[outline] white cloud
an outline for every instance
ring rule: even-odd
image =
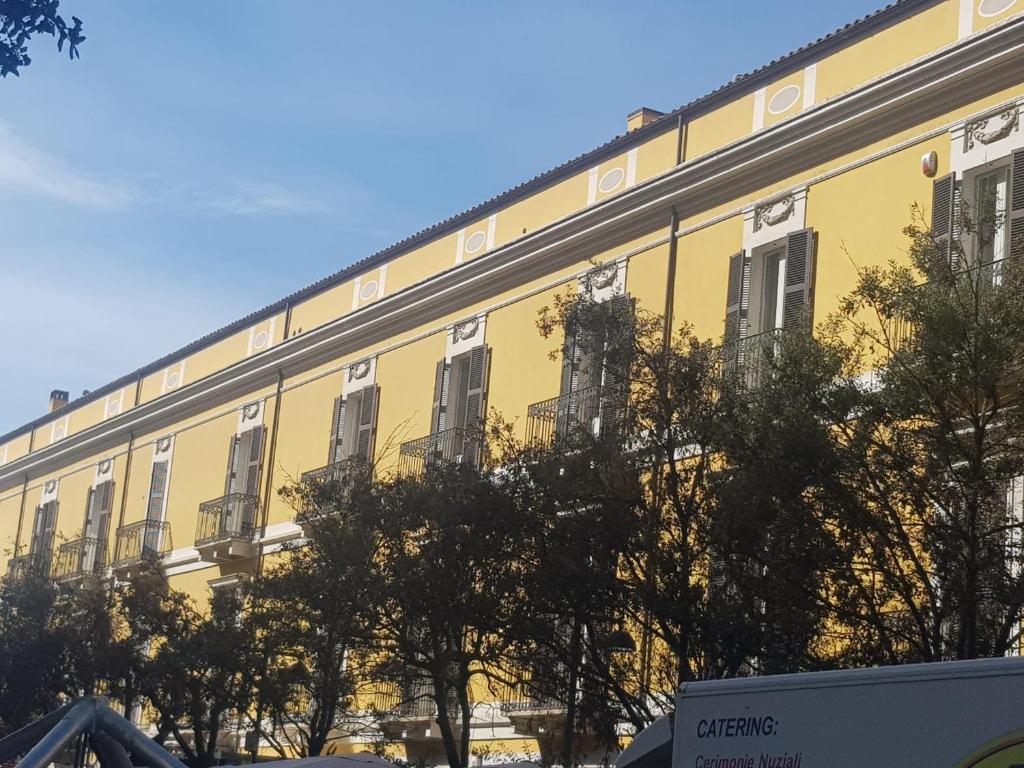
[[[278,185],[265,183],[238,183],[232,190],[224,192],[210,192],[197,195],[197,201],[200,207],[215,213],[244,216],[281,214],[288,215],[301,215],[327,212],[327,207],[322,202],[287,189]]]
[[[38,149],[19,137],[5,124],[0,121],[0,188],[7,192],[32,194],[79,206],[113,210],[124,208],[135,195],[132,187],[122,182],[97,179],[70,167],[60,159]]]

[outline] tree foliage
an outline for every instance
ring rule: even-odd
[[[58,51],[62,52],[67,45],[69,60],[79,58],[78,46],[86,39],[82,32],[82,21],[76,17],[72,17],[70,26],[58,12],[59,0],[0,0],[0,78],[12,74],[19,77],[21,68],[29,66],[32,61],[28,53],[28,44],[33,36],[44,34],[56,38]]]

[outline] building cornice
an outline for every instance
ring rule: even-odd
[[[1024,81],[1024,16],[995,26],[779,124],[646,181],[629,190],[558,221],[480,257],[426,279],[395,294],[291,339],[263,352],[0,467],[0,490],[118,447],[134,435],[159,432],[195,414],[274,385],[280,372],[291,377],[462,309],[665,225],[672,205],[688,217],[748,194],[882,139],[996,91]]]

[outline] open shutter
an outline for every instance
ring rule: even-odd
[[[1024,149],[1017,149],[1012,154],[1012,161],[1010,191],[1009,222],[1008,230],[1009,234],[1009,258],[1019,260],[1024,259]],[[1012,268],[1020,271],[1020,261],[1015,261]]]
[[[814,237],[812,229],[805,229],[790,234],[787,238],[783,316],[783,328],[787,330],[802,326],[809,327],[812,309],[812,290],[814,275]]]
[[[741,251],[731,257],[729,261],[724,341],[727,346],[738,343],[746,335],[749,301],[750,267],[745,251]]]
[[[482,428],[485,414],[487,375],[489,352],[485,346],[481,345],[471,350],[469,354],[468,374],[464,377],[465,385],[465,419],[464,424],[469,433],[462,436],[462,448],[461,453],[463,462],[476,466],[480,458],[481,436],[474,432]]]
[[[484,418],[486,378],[488,351],[484,345],[472,349],[470,353],[468,376],[466,378],[465,415],[464,424],[467,429],[476,429],[480,427]]]
[[[29,549],[29,554],[33,555],[41,551],[44,535],[47,504],[40,504],[36,509],[33,521],[33,526]]]
[[[933,187],[931,227],[932,238],[938,243],[942,243],[951,259],[953,252],[952,244],[956,217],[954,203],[957,196],[957,186],[955,172],[934,180]]]
[[[242,448],[241,444],[242,436],[235,435],[230,438],[229,447],[228,462],[225,485],[225,495],[240,491],[239,484],[239,474],[241,471],[241,460]]]
[[[577,324],[571,323],[566,325],[562,351],[562,364],[559,397],[557,401],[555,435],[564,435],[574,421],[577,408],[576,395],[580,387],[580,371],[583,354],[583,331]]]
[[[613,340],[630,346],[622,350],[615,350],[616,365],[610,365],[607,358],[612,340],[606,335],[602,346],[604,355],[602,387],[600,391],[598,430],[603,434],[610,434],[616,430],[616,425],[621,422],[628,393],[628,376],[632,350],[632,338]],[[616,324],[624,329],[628,329],[635,321],[635,302],[628,294],[614,297],[608,303],[609,314],[615,317]]]
[[[243,456],[244,464],[244,482],[240,486],[241,492],[254,496],[258,495],[262,454],[262,448],[263,426],[257,426],[247,432],[247,450]]]
[[[163,513],[168,471],[168,461],[153,462],[151,474],[150,490],[146,516],[147,520],[161,520]]]
[[[445,430],[447,426],[447,409],[449,394],[449,387],[451,375],[451,366],[443,359],[437,362],[432,410],[431,433],[436,434]]]
[[[373,439],[375,427],[378,389],[377,385],[371,385],[361,389],[360,398],[358,432],[354,454],[362,458],[372,461],[373,455]]]
[[[333,464],[341,461],[344,457],[344,436],[346,413],[346,405],[345,398],[340,396],[335,399],[333,407],[332,426],[328,464]]]

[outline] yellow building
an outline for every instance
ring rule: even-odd
[[[628,116],[628,132],[559,167],[392,246],[109,384],[0,437],[0,545],[10,568],[47,564],[58,579],[130,578],[144,550],[157,550],[173,586],[196,595],[237,580],[302,532],[276,488],[356,453],[371,453],[380,467],[414,469],[427,459],[427,445],[440,445],[446,458],[477,459],[477,449],[461,430],[493,407],[521,430],[538,429],[553,400],[601,378],[564,377],[535,328],[537,311],[567,289],[591,290],[599,301],[627,295],[641,308],[667,315],[675,326],[687,321],[701,337],[721,337],[727,325],[746,338],[778,328],[807,308],[823,320],[853,284],[856,268],[901,257],[911,204],[921,203],[940,232],[951,230],[953,201],[988,196],[1008,215],[993,248],[1024,252],[1024,0],[902,0],[669,113],[643,109]],[[473,737],[531,752],[529,705],[482,702]],[[429,717],[403,730],[430,744]]]

